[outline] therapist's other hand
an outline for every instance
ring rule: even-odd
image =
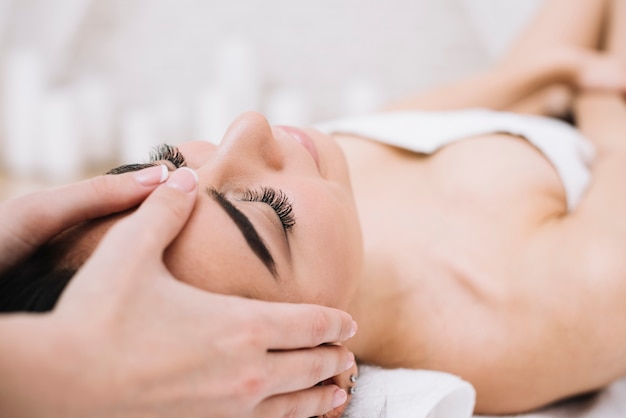
[[[117,175],[104,175],[61,187],[49,189],[33,193],[4,202],[0,206],[0,223],[3,227],[0,231],[0,272],[4,272],[26,258],[44,243],[62,231],[81,222],[128,209],[137,205],[162,182],[167,178],[167,169],[163,164],[132,173]]]
[[[10,395],[16,408],[5,416],[208,417],[307,417],[324,414],[345,401],[346,392],[334,385],[313,387],[316,383],[338,374],[352,365],[355,357],[342,346],[319,344],[348,339],[356,331],[350,316],[337,310],[311,305],[276,304],[208,293],[174,280],[162,261],[163,251],[178,234],[192,211],[197,192],[197,182],[189,169],[179,169],[147,198],[138,210],[113,226],[72,281],[47,321],[37,321],[37,316],[24,316],[22,329],[30,329],[30,352],[21,369],[31,367],[32,379],[24,379],[26,388]],[[50,379],[56,372],[58,379]]]

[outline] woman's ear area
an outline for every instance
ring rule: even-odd
[[[323,418],[341,418],[352,397],[356,392],[356,387],[358,379],[358,367],[356,361],[351,368],[332,378],[326,380],[321,384],[333,384],[344,390],[348,395],[346,402],[323,416]]]

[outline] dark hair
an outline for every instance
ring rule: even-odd
[[[61,294],[75,273],[77,269],[65,268],[60,268],[58,261],[60,255],[58,245],[44,246],[32,256],[4,274],[0,274],[0,312],[45,312],[53,309]]]

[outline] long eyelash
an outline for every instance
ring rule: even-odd
[[[186,161],[184,157],[177,147],[170,145],[166,144],[162,144],[154,147],[150,154],[150,162],[164,161],[162,160],[168,161],[177,168],[183,167],[187,165]]]
[[[289,231],[294,226],[296,222],[292,203],[287,195],[281,190],[268,187],[263,187],[259,190],[254,190],[250,189],[245,191],[241,199],[245,201],[256,202],[261,202],[267,204],[275,211],[281,222],[285,231]]]

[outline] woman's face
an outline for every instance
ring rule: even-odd
[[[166,251],[165,262],[177,278],[200,288],[215,292],[266,300],[316,303],[345,309],[354,291],[362,263],[362,246],[358,219],[352,195],[347,166],[343,153],[332,139],[312,129],[301,130],[285,127],[270,127],[264,117],[255,113],[247,113],[238,118],[230,127],[219,146],[204,142],[189,142],[178,147],[188,166],[195,170],[199,178],[199,196],[191,217],[180,235]]]

